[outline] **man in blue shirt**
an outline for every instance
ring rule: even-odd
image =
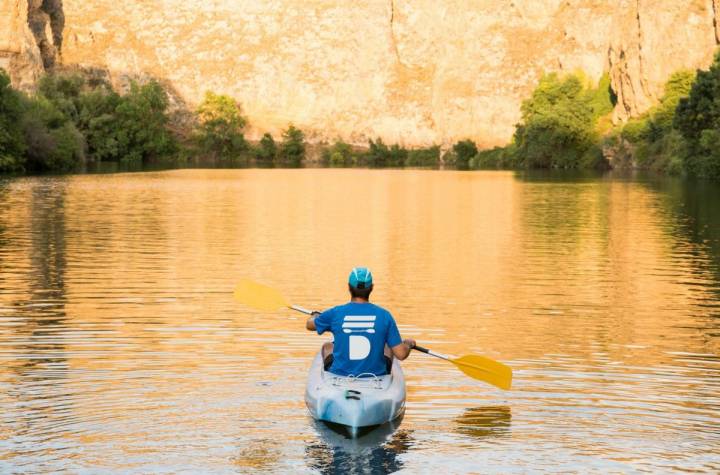
[[[387,363],[392,356],[405,361],[415,344],[413,339],[402,340],[395,321],[390,313],[382,307],[369,303],[369,296],[373,289],[372,273],[366,268],[357,266],[350,273],[348,285],[351,296],[349,303],[331,308],[321,313],[315,312],[306,322],[306,329],[322,334],[329,330],[334,334],[334,342],[328,342],[323,345],[323,356],[327,363],[332,352],[332,364],[327,369],[331,372],[342,376],[381,375],[387,374],[389,366]]]

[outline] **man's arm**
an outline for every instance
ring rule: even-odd
[[[315,318],[320,315],[320,312],[314,311],[311,315],[307,320],[306,323],[306,329],[310,331],[316,331],[317,329],[315,323]]]
[[[404,339],[403,342],[391,348],[392,351],[395,357],[402,361],[406,359],[409,355],[412,349],[415,347],[416,343],[414,339]]]

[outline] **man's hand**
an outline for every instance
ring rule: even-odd
[[[413,339],[408,338],[403,340],[403,343],[407,345],[410,349],[414,349],[416,345],[416,341]]]

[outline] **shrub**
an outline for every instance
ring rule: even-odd
[[[405,166],[412,167],[437,167],[440,159],[440,147],[435,145],[431,147],[427,148],[409,150],[405,164]]]
[[[85,141],[82,135],[71,121],[51,102],[43,96],[37,96],[25,100],[25,111],[21,123],[27,147],[26,153],[27,163],[26,168],[33,171],[54,171],[67,172],[75,169],[85,161]]]
[[[271,134],[265,133],[259,142],[258,146],[254,150],[255,159],[263,165],[269,165],[273,163],[277,156],[277,146],[275,141]]]
[[[338,140],[330,147],[322,151],[323,162],[327,165],[333,167],[344,167],[353,164],[353,158],[354,154],[351,146],[341,140]]]
[[[292,125],[290,125],[287,130],[283,132],[283,139],[279,151],[279,156],[283,163],[292,167],[299,167],[305,157],[306,149],[304,140],[305,136],[303,132]]]
[[[514,158],[514,149],[511,145],[506,147],[494,147],[493,149],[480,151],[470,160],[469,165],[470,169],[510,169],[515,167]]]
[[[455,160],[455,166],[459,169],[469,169],[470,159],[478,153],[477,145],[471,140],[464,140],[456,143],[452,148]]]
[[[244,128],[247,122],[241,113],[241,107],[235,100],[228,96],[215,94],[211,92],[207,92],[204,100],[197,110],[198,122],[195,132],[195,138],[202,151],[222,160],[236,160],[248,148],[243,133]]]

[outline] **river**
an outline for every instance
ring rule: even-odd
[[[392,473],[624,472],[720,472],[720,187],[677,180],[500,172],[305,169],[301,170],[198,170],[0,179],[0,473]],[[347,301],[346,274],[356,264],[370,267],[376,279],[373,300],[392,311],[403,334],[436,351],[454,354],[480,354],[504,362],[515,370],[512,391],[501,391],[465,376],[452,365],[416,352],[403,365],[408,383],[407,412],[397,427],[386,427],[353,442],[313,422],[304,406],[303,389],[312,356],[325,338],[305,331],[303,315],[252,311],[231,298],[235,283],[246,277],[277,288],[294,304],[321,309]]]

